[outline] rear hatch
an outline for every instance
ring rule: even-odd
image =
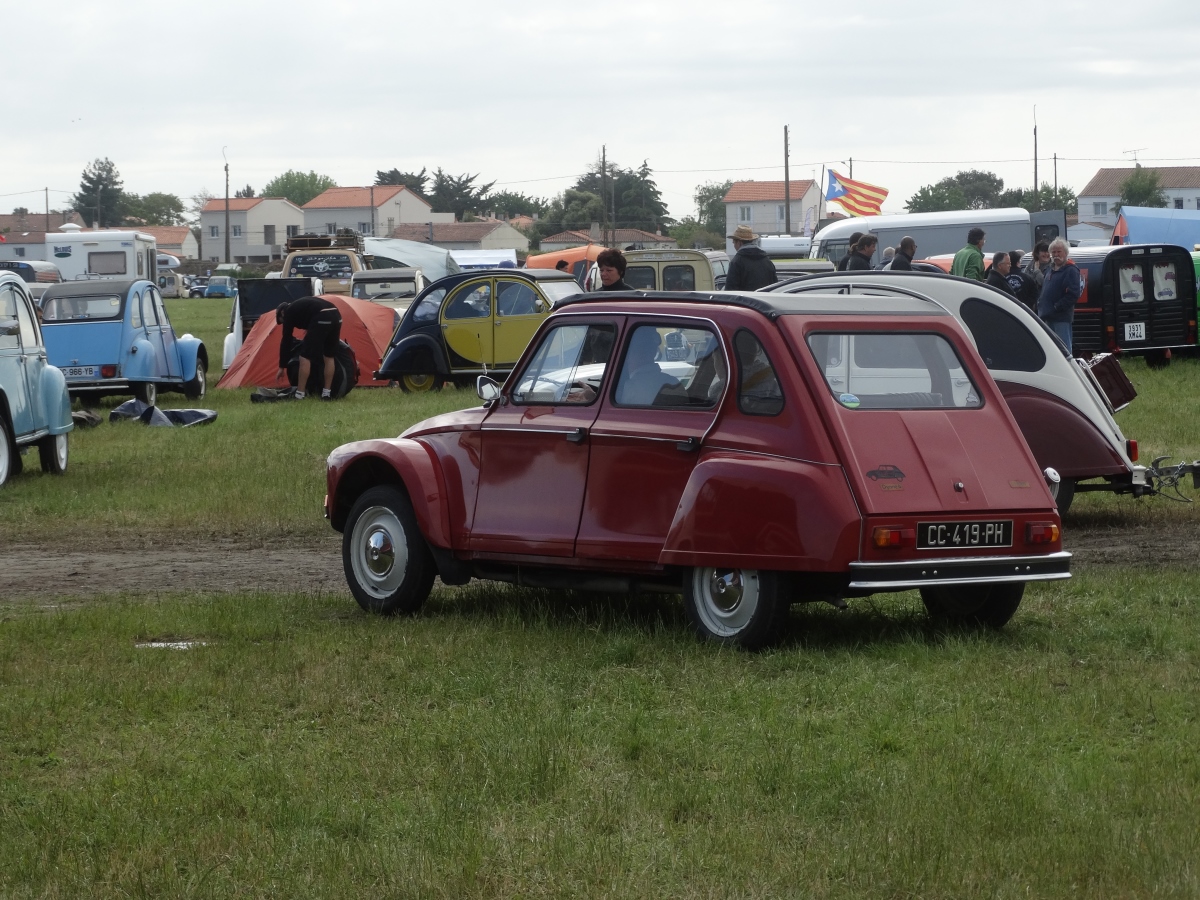
[[[49,362],[62,369],[69,382],[101,379],[100,367],[104,365],[114,366],[120,362],[124,327],[124,295],[105,293],[99,284],[96,295],[51,297],[43,302],[42,332]],[[115,371],[107,377],[114,377]]]

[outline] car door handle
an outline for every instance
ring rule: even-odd
[[[692,436],[685,440],[677,442],[676,445],[677,449],[683,452],[693,452],[699,449],[701,442],[699,437]]]
[[[587,435],[586,429],[579,427],[567,433],[566,438],[567,441],[572,443],[579,444],[583,443]]]

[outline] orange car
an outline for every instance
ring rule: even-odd
[[[564,250],[527,257],[525,268],[555,268],[560,260],[567,261],[570,272],[585,290],[599,289],[598,276],[595,284],[586,283],[598,256],[605,248],[599,244],[589,244]]]

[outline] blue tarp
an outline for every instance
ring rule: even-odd
[[[1200,210],[1185,210],[1162,208],[1123,207],[1119,214],[1113,241],[1134,244],[1173,244],[1181,246],[1190,251],[1200,242]]]

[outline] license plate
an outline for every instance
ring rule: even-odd
[[[1135,323],[1126,323],[1124,327],[1124,337],[1125,341],[1142,341],[1146,339],[1144,322],[1139,322]]]
[[[95,373],[95,366],[76,366],[74,367],[63,367],[62,371],[65,377],[94,377]]]
[[[917,549],[946,549],[980,547],[1005,547],[1012,546],[1012,534],[1013,524],[1011,520],[960,522],[933,522],[919,523],[917,531]]]

